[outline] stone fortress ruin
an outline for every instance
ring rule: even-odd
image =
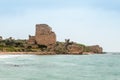
[[[29,35],[29,39],[25,40],[16,40],[11,37],[7,39],[3,39],[1,35],[0,38],[0,47],[1,45],[0,51],[21,52],[40,52],[35,54],[80,54],[95,53],[102,53],[103,51],[102,47],[101,47],[98,45],[88,46],[74,42],[72,41],[71,43],[70,39],[65,39],[65,42],[62,42],[56,41],[56,36],[55,32],[53,32],[51,27],[49,25],[45,24],[36,24],[35,36],[33,36]]]
[[[96,53],[100,53],[102,52],[102,48],[98,46],[100,45],[89,46],[91,47],[87,46],[81,45],[74,42],[70,42],[70,40],[68,39],[65,40],[65,42],[60,42],[56,41],[56,36],[55,32],[53,32],[51,27],[49,25],[45,24],[36,24],[36,29],[35,36],[33,36],[29,35],[29,39],[28,39],[27,43],[33,47],[37,44],[39,46],[44,47],[50,51],[54,52],[63,53],[67,53],[72,54],[70,53],[75,54],[83,54],[81,53],[88,51],[86,50]]]
[[[28,45],[29,44],[33,44],[44,45],[48,47],[48,46],[55,45],[56,41],[56,34],[53,32],[51,27],[46,24],[36,24],[36,29],[35,36],[33,36],[29,35]]]

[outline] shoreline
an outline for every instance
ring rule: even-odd
[[[73,53],[69,53],[61,54],[63,53],[59,54],[58,54],[54,52],[0,52],[0,55],[6,55],[4,54],[15,55],[22,55],[26,54],[31,55],[84,55],[97,54],[105,54],[103,53],[97,53],[89,52],[77,53],[78,52]]]
[[[18,55],[18,54],[22,55],[26,54],[39,55],[55,55],[55,53],[53,52],[0,52],[0,55],[10,54],[13,55]]]

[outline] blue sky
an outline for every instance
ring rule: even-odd
[[[11,36],[17,39],[27,39],[29,34],[34,35],[35,33],[35,24],[44,23],[45,23],[51,26],[56,33],[57,35],[57,40],[60,41],[64,41],[64,39],[69,38],[73,41],[80,43],[86,44],[87,45],[91,45],[98,44],[104,48],[104,51],[109,51],[109,52],[113,51],[116,52],[120,51],[120,46],[119,48],[120,42],[120,36],[119,38],[120,30],[120,0],[0,0],[0,35],[4,37],[5,38],[7,38]]]

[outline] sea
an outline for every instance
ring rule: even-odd
[[[0,80],[120,80],[120,53],[107,53],[105,54],[100,54],[82,55],[0,55]]]

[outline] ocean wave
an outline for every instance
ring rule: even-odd
[[[0,58],[12,58],[20,56],[21,55],[0,55]]]
[[[31,55],[0,55],[0,58],[13,58],[26,56],[33,56]]]

